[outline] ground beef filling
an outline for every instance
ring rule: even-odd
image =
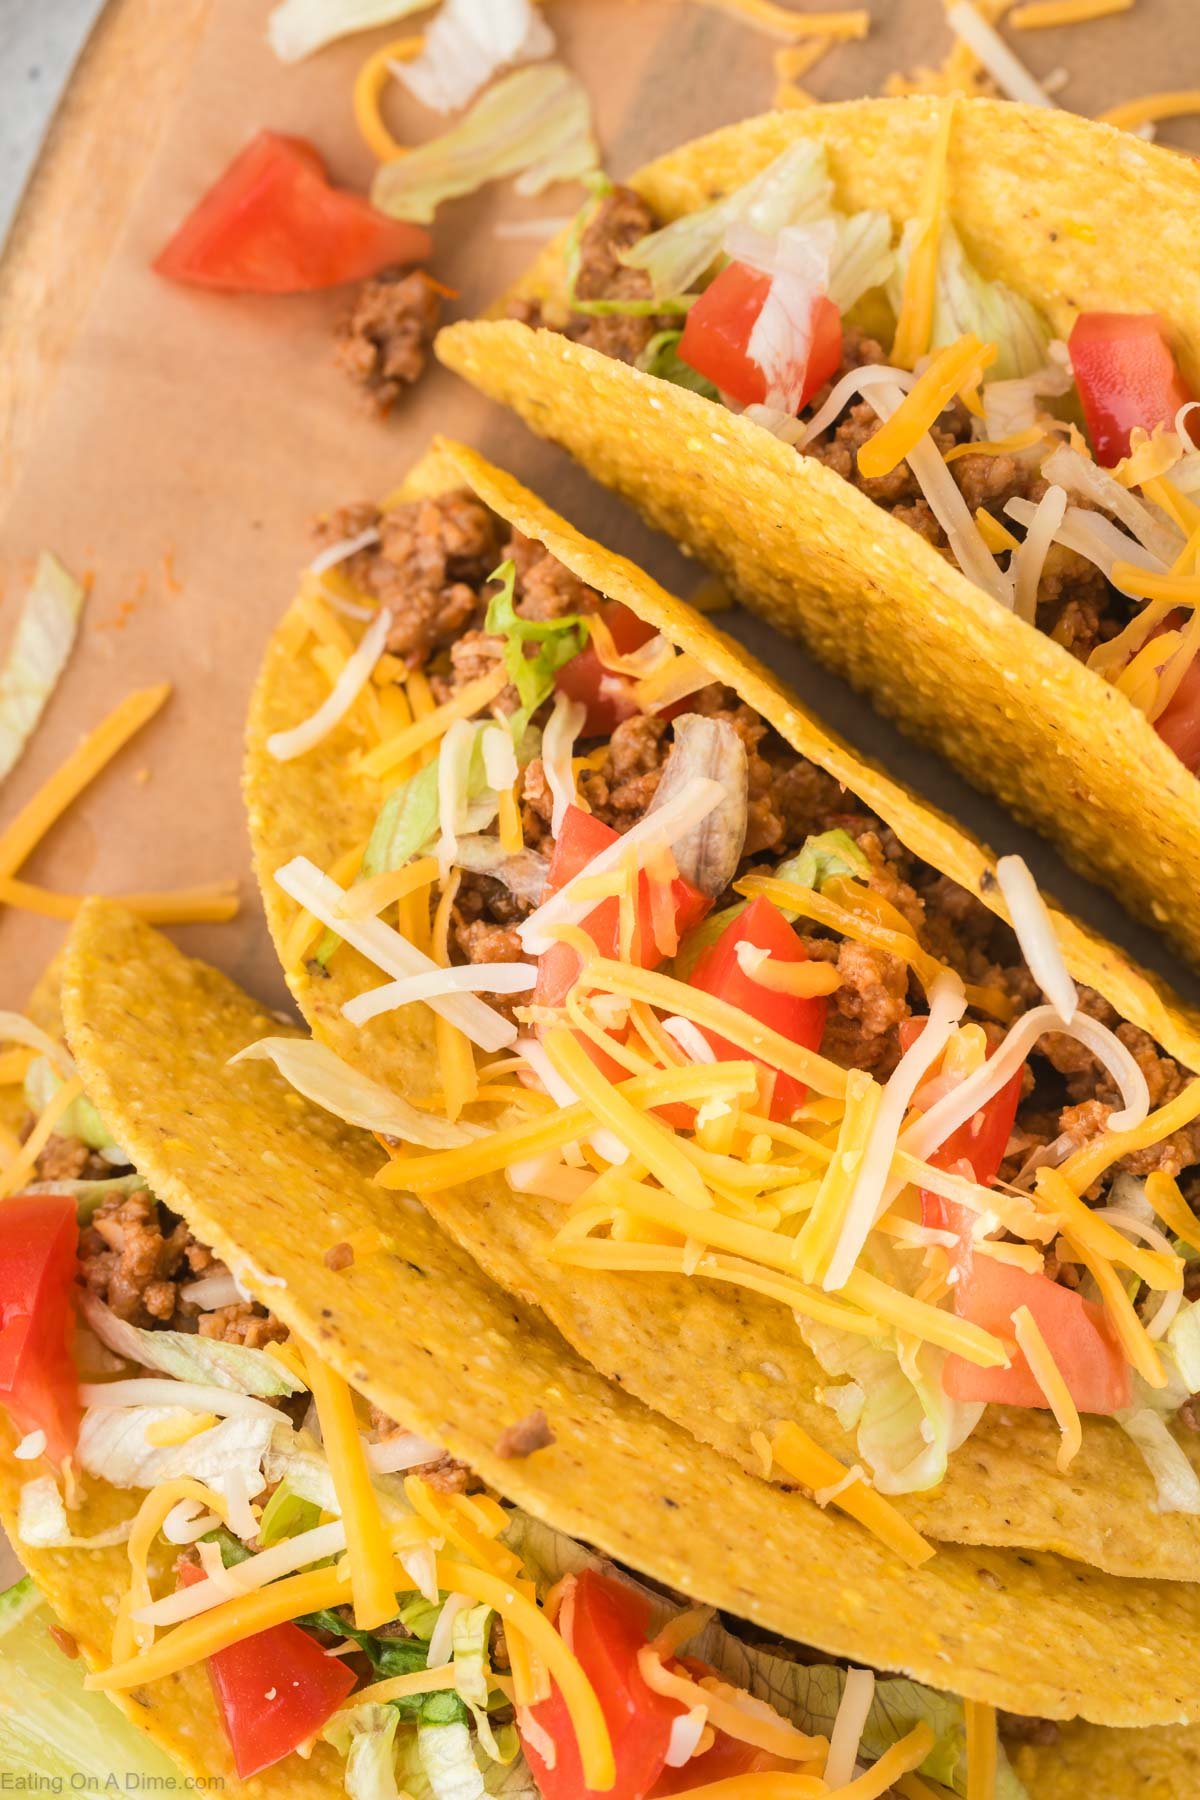
[[[427,672],[435,698],[442,701],[497,665],[504,644],[485,630],[490,575],[505,558],[516,564],[515,603],[519,615],[541,621],[597,609],[599,597],[537,543],[506,531],[472,494],[457,492],[389,508],[348,508],[323,527],[326,543],[374,530],[378,539],[342,565],[352,582],[393,609],[392,652]],[[690,698],[687,708],[731,725],[746,746],[749,780],[748,828],[741,871],[772,867],[818,832],[844,829],[865,855],[869,887],[904,917],[925,948],[974,985],[999,989],[1019,1013],[1040,999],[1011,932],[978,899],[910,854],[891,831],[819,768],[799,757],[730,688],[716,682]],[[899,1028],[909,1015],[926,1011],[926,998],[901,958],[802,922],[797,926],[810,956],[836,965],[841,981],[829,1001],[822,1050],[835,1061],[887,1080],[901,1053]],[[1013,1180],[1033,1154],[1053,1145],[1056,1160],[1096,1135],[1119,1100],[1100,1064],[1072,1038],[1049,1036],[1033,1054],[1002,1178]],[[637,715],[617,725],[607,740],[578,746],[588,760],[577,776],[580,798],[596,817],[622,834],[644,816],[657,790],[675,734],[659,716]],[[452,915],[452,953],[456,960],[481,963],[520,960],[524,954],[516,929],[531,908],[493,875],[464,871]],[[1119,1033],[1145,1071],[1154,1107],[1172,1097],[1189,1077],[1147,1035],[1124,1023],[1096,995],[1084,991],[1083,1007]],[[536,756],[524,768],[520,797],[525,846],[548,864],[553,852],[552,800],[544,768]],[[1126,1160],[1125,1168],[1139,1176],[1161,1167],[1200,1194],[1200,1124]],[[956,466],[969,501],[994,502],[1010,491],[1038,492],[1007,459],[965,458]],[[1054,565],[1051,587],[1063,621],[1086,604],[1074,570]],[[878,361],[879,344],[848,332],[848,356]],[[890,492],[890,503],[916,505],[909,473],[901,469]],[[966,412],[952,408],[945,421],[945,445],[965,439]],[[838,440],[850,471],[855,423],[849,418]],[[511,686],[493,704],[500,715],[517,705]],[[738,898],[731,891],[715,900],[718,908]]]
[[[373,410],[385,415],[422,374],[441,316],[443,290],[424,270],[408,273],[390,272],[365,282],[336,328],[335,361],[359,389]]]
[[[1036,626],[1082,661],[1121,630],[1132,614],[1128,602],[1087,559],[1058,545],[1051,548],[1039,587]],[[906,461],[884,477],[866,478],[858,471],[857,452],[879,429],[879,416],[865,400],[847,407],[835,424],[803,452],[829,467],[952,560],[949,542]],[[620,257],[660,224],[645,201],[631,189],[618,187],[592,213],[580,243],[575,295],[584,300],[640,301],[651,297],[646,273],[626,265]],[[1011,528],[1003,510],[1010,499],[1039,500],[1047,487],[1032,463],[1012,455],[965,455],[949,465],[972,515],[982,508]],[[560,327],[566,336],[619,360],[636,364],[656,332],[680,325],[679,316],[593,315],[575,310]],[[840,376],[853,369],[890,360],[884,346],[854,323],[846,322]],[[942,453],[971,441],[971,416],[957,400],[933,426],[932,437]],[[545,323],[541,301],[521,296],[510,306],[510,315],[534,327]],[[828,396],[832,382],[811,398],[814,413]],[[1089,509],[1089,502],[1074,494],[1071,505]]]
[[[286,1328],[258,1303],[243,1300],[205,1312],[183,1296],[181,1291],[194,1281],[227,1273],[223,1264],[193,1236],[185,1222],[171,1214],[146,1191],[104,1200],[79,1238],[79,1273],[84,1286],[106,1303],[118,1318],[140,1328],[166,1327],[256,1349],[287,1338]]]

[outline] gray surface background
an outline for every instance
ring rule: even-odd
[[[0,242],[6,235],[62,88],[90,29],[102,9],[105,0],[0,0]]]

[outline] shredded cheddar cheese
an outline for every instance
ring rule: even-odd
[[[1101,120],[1122,129],[1133,130],[1146,123],[1158,122],[1200,111],[1200,88],[1150,93],[1115,106],[1097,115]]]
[[[0,834],[0,878],[11,878],[70,804],[93,781],[124,746],[160,709],[170,694],[170,684],[164,683],[128,694],[65,760],[51,777]]]
[[[1135,0],[1027,0],[1026,4],[1019,5],[1009,14],[1007,22],[1018,30],[1054,28],[1093,21],[1130,10]]]
[[[129,1587],[119,1605],[114,1631],[112,1650],[113,1661],[119,1663],[134,1655],[140,1646],[153,1641],[153,1626],[135,1623],[131,1615],[152,1600],[148,1568],[151,1549],[169,1514],[180,1501],[191,1501],[223,1520],[227,1520],[227,1506],[223,1497],[193,1478],[181,1478],[160,1484],[146,1494],[131,1525],[127,1551],[131,1574]]]
[[[981,1701],[966,1699],[964,1703],[967,1751],[967,1800],[994,1800],[998,1757],[997,1719],[995,1708]]]
[[[422,714],[418,709],[413,679],[409,683],[414,715],[414,723],[364,756],[360,764],[361,772],[381,780],[415,754],[434,744],[456,720],[472,718],[500,694],[508,681],[507,671],[502,662],[486,675],[465,685],[452,699]]]
[[[955,117],[955,102],[950,101],[937,125],[923,181],[921,200],[917,215],[919,227],[912,249],[902,291],[892,352],[893,362],[910,369],[929,348],[932,335],[940,245],[947,204],[949,146]]]
[[[313,1397],[345,1527],[356,1627],[370,1631],[391,1619],[395,1612],[395,1589],[391,1543],[373,1486],[356,1418],[352,1393],[345,1381],[308,1346],[303,1353],[308,1383]]]
[[[230,879],[173,891],[131,893],[114,896],[114,902],[153,925],[227,922],[236,916],[239,905],[236,880]],[[0,879],[0,904],[61,920],[73,919],[87,896],[48,890],[12,877]]]
[[[871,14],[865,9],[848,9],[819,13],[799,12],[768,0],[697,0],[700,4],[730,14],[771,35],[787,39],[801,39],[814,36],[841,40],[862,39],[868,35]]]
[[[884,1497],[860,1480],[843,1489],[834,1503],[869,1530],[912,1567],[918,1567],[935,1555],[935,1547],[922,1537]],[[773,1458],[777,1465],[813,1491],[838,1485],[847,1472],[838,1459],[823,1449],[795,1423],[787,1422],[776,1429],[770,1440]]]
[[[63,1082],[50,1099],[18,1153],[0,1174],[0,1200],[19,1192],[33,1172],[37,1161],[59,1122],[72,1105],[83,1093],[82,1083],[76,1076]]]
[[[893,414],[858,450],[858,468],[863,477],[874,478],[890,474],[924,436],[963,386],[977,382],[983,371],[994,362],[998,351],[994,344],[985,344],[973,333],[967,333],[937,353]]]
[[[996,440],[976,440],[954,445],[944,453],[944,461],[949,464],[968,456],[978,455],[987,456],[1013,455],[1042,443],[1045,434],[1042,429],[1035,425]]]
[[[391,77],[391,66],[394,62],[414,60],[420,54],[424,44],[424,36],[417,35],[391,41],[369,56],[358,71],[353,90],[353,113],[360,133],[370,150],[383,162],[389,162],[405,154],[405,147],[395,139],[384,124],[381,113],[382,95]]]
[[[1200,1222],[1183,1195],[1177,1182],[1162,1170],[1156,1170],[1146,1177],[1145,1188],[1147,1200],[1172,1233],[1189,1247],[1196,1255],[1200,1256]]]
[[[1057,1454],[1057,1468],[1064,1474],[1082,1446],[1082,1428],[1079,1414],[1067,1384],[1029,1307],[1023,1304],[1012,1313],[1012,1321],[1017,1343],[1060,1429],[1061,1441]]]

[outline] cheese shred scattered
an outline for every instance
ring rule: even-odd
[[[1058,1470],[1064,1474],[1082,1446],[1082,1428],[1079,1414],[1066,1382],[1029,1307],[1023,1304],[1014,1311],[1012,1318],[1017,1343],[1060,1429],[1062,1440],[1057,1453]]]
[[[345,1528],[356,1626],[368,1632],[389,1621],[396,1613],[391,1541],[375,1495],[355,1413],[353,1395],[345,1381],[310,1348],[305,1351],[306,1370]]]
[[[869,1530],[912,1567],[918,1567],[935,1555],[935,1547],[919,1534],[889,1501],[860,1480],[842,1490],[834,1503]],[[776,1429],[771,1439],[771,1449],[776,1465],[814,1491],[835,1486],[845,1477],[846,1470],[836,1457],[824,1450],[795,1423],[788,1422]]]

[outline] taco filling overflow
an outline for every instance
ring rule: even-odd
[[[880,1496],[933,1489],[988,1408],[1049,1409],[1061,1432],[1057,1466],[1066,1474],[1083,1440],[1082,1414],[1110,1415],[1130,1434],[1152,1471],[1162,1505],[1200,1513],[1200,1482],[1170,1425],[1192,1429],[1200,1323],[1189,1288],[1200,1235],[1188,1198],[1200,1152],[1200,1081],[1067,971],[1050,918],[1023,863],[1008,857],[996,876],[1013,927],[920,858],[832,777],[799,754],[703,662],[502,522],[467,487],[334,517],[319,564],[281,630],[276,699],[287,712],[286,668],[307,650],[352,718],[332,745],[330,705],[266,738],[263,761],[300,760],[323,743],[345,783],[381,795],[373,828],[322,868],[301,854],[267,876],[295,903],[282,930],[285,965],[324,1046],[260,1045],[311,1098],[378,1130],[392,1155],[381,1182],[430,1199],[492,1176],[547,1203],[557,1266],[725,1285],[779,1302],[779,1332],[798,1330],[833,1383],[822,1390],[831,1418],[856,1433],[860,1462],[849,1474],[792,1422],[754,1436],[764,1472],[797,1479],[877,1530],[914,1563],[934,1552]],[[429,1088],[418,1108],[365,1079],[381,1068],[380,1024],[414,1022],[418,1001],[433,1009]],[[325,999],[344,956],[361,958],[345,1002]],[[423,1064],[410,1049],[403,1072],[410,1097]]]

